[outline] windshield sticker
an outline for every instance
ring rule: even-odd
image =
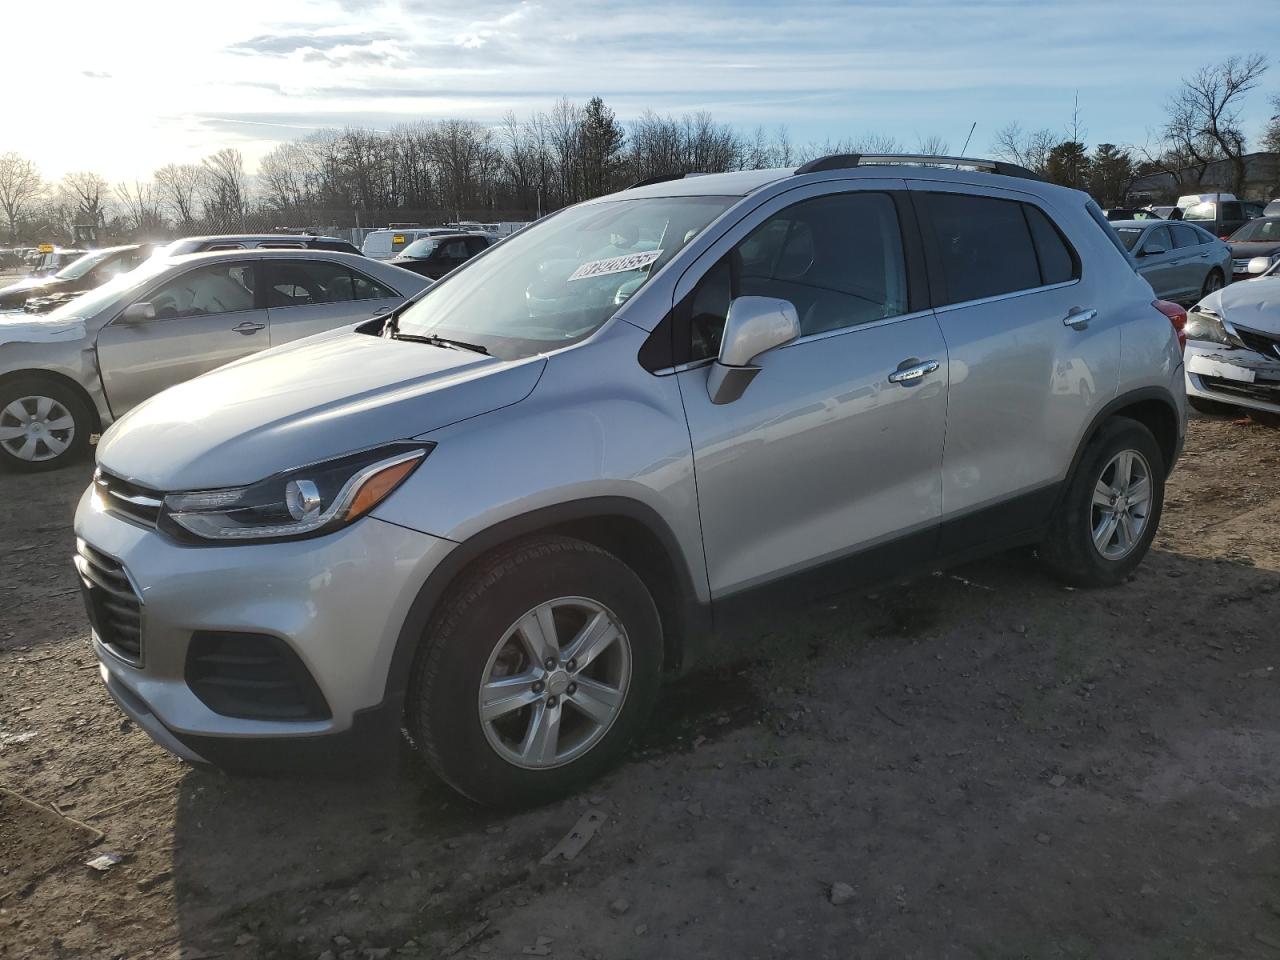
[[[642,252],[584,263],[575,270],[566,280],[571,281],[640,269],[651,265],[662,256],[663,250],[651,250]]]

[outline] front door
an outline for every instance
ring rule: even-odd
[[[270,321],[270,343],[274,346],[357,322],[387,311],[403,302],[404,298],[386,286],[336,260],[313,257],[304,259],[266,258],[263,264],[268,276],[267,293]]]
[[[223,260],[196,266],[149,289],[135,301],[150,303],[155,311],[155,320],[126,322],[118,316],[99,331],[96,347],[99,367],[109,406],[117,418],[141,401],[171,386],[269,346],[267,311],[256,306],[256,260]]]
[[[1150,230],[1141,242],[1141,246],[1135,252],[1138,273],[1150,283],[1157,297],[1176,300],[1183,292],[1176,260],[1180,259],[1174,247],[1172,237],[1167,226],[1161,225]]]
[[[948,361],[936,320],[907,281],[923,265],[904,254],[904,226],[900,221],[902,181],[864,181],[860,184],[816,184],[775,198],[741,224],[690,269],[677,289],[677,330],[688,330],[694,365],[677,374],[690,430],[710,589],[719,611],[735,609],[732,601],[758,595],[752,588],[772,583],[802,597],[847,588],[867,573],[881,577],[930,557],[940,512],[940,467],[946,412]],[[801,339],[759,357],[760,372],[737,400],[719,406],[709,401],[707,360],[715,355],[731,298],[746,295],[780,297],[794,304],[801,322]],[[911,380],[894,375],[913,366],[929,372]]]

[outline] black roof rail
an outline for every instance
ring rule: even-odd
[[[1027,168],[1015,164],[995,160],[919,154],[833,154],[812,160],[796,168],[793,175],[800,175],[837,169],[845,169],[867,166],[896,165],[966,167],[984,172],[1039,181],[1044,179]]]

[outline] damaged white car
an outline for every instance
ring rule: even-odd
[[[1280,417],[1280,262],[1273,263],[1262,257],[1250,262],[1250,272],[1260,274],[1250,281],[1236,283],[1208,295],[1189,311],[1184,333],[1187,339],[1185,357],[1188,400],[1193,409],[1210,414],[1231,414],[1242,408]]]

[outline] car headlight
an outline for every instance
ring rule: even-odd
[[[1241,346],[1240,342],[1228,331],[1221,317],[1212,311],[1196,305],[1188,313],[1184,330],[1187,340],[1209,341],[1230,346]]]
[[[248,486],[170,494],[164,498],[160,520],[160,528],[179,539],[217,542],[298,538],[325,534],[349,524],[369,512],[395,490],[425,459],[435,445],[428,443],[395,443],[286,471]]]

